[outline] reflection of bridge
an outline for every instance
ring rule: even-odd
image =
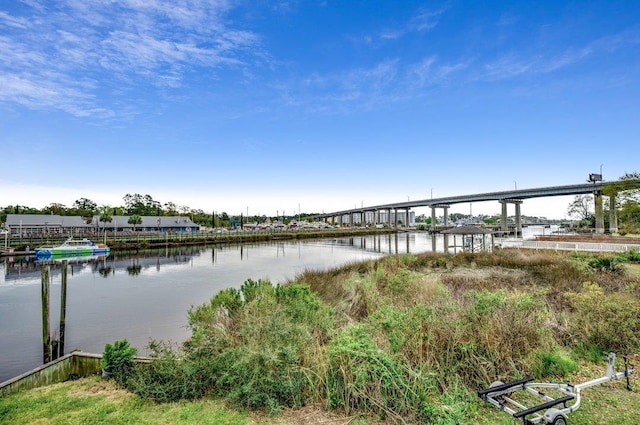
[[[596,233],[604,233],[604,221],[602,197],[603,186],[612,184],[612,182],[593,181],[595,182],[570,185],[503,191],[418,200],[357,208],[316,215],[318,219],[337,221],[341,224],[345,223],[354,224],[358,215],[361,223],[366,222],[365,217],[369,217],[374,224],[389,222],[390,226],[398,224],[398,210],[404,210],[405,224],[408,223],[409,209],[417,207],[431,207],[432,223],[436,224],[436,208],[444,208],[444,225],[448,226],[448,208],[453,204],[488,201],[499,201],[502,205],[501,229],[507,232],[507,204],[515,204],[516,227],[518,234],[522,233],[521,213],[520,206],[525,199],[545,197],[587,194],[595,194]],[[610,212],[610,231],[617,232],[617,219],[615,208],[611,207]],[[610,194],[610,205],[615,206],[615,194]],[[640,180],[634,181],[636,186],[640,186]],[[393,222],[392,217],[396,218]]]
[[[412,244],[416,245],[416,233],[401,233],[395,232],[383,234],[378,233],[373,235],[352,237],[337,238],[330,240],[325,240],[325,243],[342,247],[349,247],[362,251],[385,254],[397,254],[410,253]]]

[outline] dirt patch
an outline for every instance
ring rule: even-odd
[[[79,384],[72,386],[72,390],[68,393],[70,397],[82,398],[86,398],[98,396],[104,397],[106,400],[117,401],[121,401],[132,396],[132,394],[118,387],[113,381],[109,380],[98,379],[94,380],[86,379],[85,380],[75,381]]]
[[[526,271],[518,269],[510,269],[498,267],[470,268],[468,267],[457,267],[441,275],[442,283],[456,292],[461,290],[466,291],[476,289],[480,290],[484,289],[488,290],[509,289],[522,286],[522,283],[528,281],[528,276]]]
[[[640,264],[635,264],[625,263],[624,266],[629,276],[634,277],[632,278],[640,279]]]
[[[362,422],[371,425],[384,425],[391,422],[383,422],[375,421],[371,418],[364,418],[360,415],[348,416],[329,412],[318,406],[306,406],[299,409],[287,409],[283,411],[276,417],[265,420],[265,416],[257,414],[251,417],[258,423],[266,423],[276,425],[307,425],[311,424],[330,425],[354,425]]]

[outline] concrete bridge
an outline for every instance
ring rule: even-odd
[[[558,196],[589,194],[593,194],[595,202],[596,228],[596,233],[604,233],[604,218],[602,197],[604,188],[612,188],[607,191],[610,201],[610,211],[609,230],[617,233],[617,216],[615,210],[616,186],[626,189],[640,188],[640,180],[620,180],[610,182],[594,181],[579,184],[503,191],[418,200],[386,204],[357,208],[316,215],[317,219],[338,221],[341,225],[346,222],[352,226],[355,222],[355,216],[360,215],[360,222],[365,222],[365,216],[374,217],[371,221],[375,224],[387,223],[391,226],[396,226],[399,217],[398,212],[404,210],[405,223],[407,223],[410,209],[417,207],[431,207],[432,227],[436,222],[436,209],[441,207],[444,211],[444,225],[448,226],[448,209],[452,204],[488,201],[497,201],[502,204],[501,219],[501,227],[503,231],[508,231],[507,218],[507,204],[515,204],[516,233],[522,235],[521,210],[521,205],[525,199]]]

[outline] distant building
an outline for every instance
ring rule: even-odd
[[[88,224],[82,216],[66,216],[42,214],[8,214],[5,225],[11,236],[33,237],[50,236],[83,236],[95,234],[104,231],[116,232],[151,231],[184,233],[189,232],[196,232],[200,231],[200,226],[192,221],[189,217],[175,216],[141,216],[142,223],[134,226],[128,223],[130,216],[113,216],[110,222],[99,222],[100,216],[94,216]]]
[[[32,236],[40,236],[51,235],[51,236],[76,234],[79,235],[86,234],[94,228],[89,224],[80,216],[65,216],[46,214],[42,215],[34,214],[8,214],[5,225],[7,229],[12,236],[17,236],[21,235],[25,237]]]
[[[191,233],[200,231],[200,226],[192,221],[189,217],[177,216],[140,216],[142,220],[141,224],[135,225],[135,231],[139,231],[148,232],[153,231],[182,233],[187,232]],[[104,230],[121,232],[125,231],[134,231],[134,225],[129,223],[130,216],[112,216],[110,222],[105,222],[99,221],[100,217],[97,215],[92,218],[92,226],[100,231]]]

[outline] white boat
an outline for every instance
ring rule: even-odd
[[[44,246],[35,249],[36,257],[41,258],[59,257],[68,256],[80,256],[103,255],[108,255],[110,250],[106,244],[96,243],[88,239],[80,239],[76,240],[70,238],[60,245],[54,246]]]

